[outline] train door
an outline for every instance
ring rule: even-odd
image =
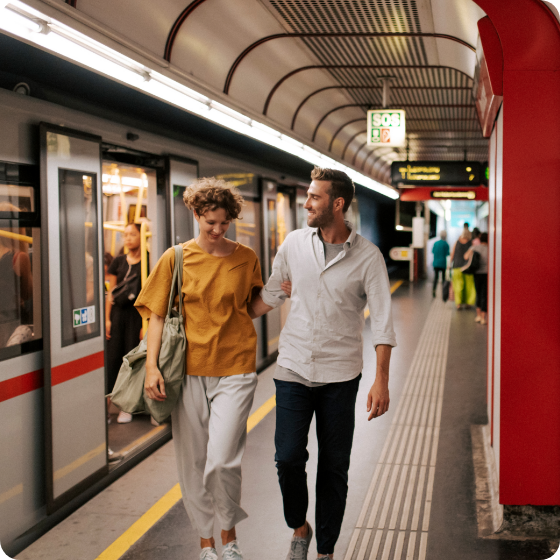
[[[278,238],[278,246],[282,245],[287,235],[296,228],[296,207],[295,202],[296,194],[294,189],[290,187],[285,187],[279,186],[277,196],[276,194],[277,208]],[[283,329],[287,319],[291,306],[291,300],[288,298],[280,308],[280,328]]]
[[[123,281],[127,274],[139,272],[138,288],[144,284],[150,271],[163,253],[171,244],[171,229],[169,225],[172,209],[168,202],[168,163],[166,158],[103,144],[102,179],[103,194],[102,214],[104,245],[104,268],[106,307],[105,321],[106,325],[106,371],[107,395],[111,392],[124,355],[138,344],[147,324],[143,323],[131,303],[108,300],[108,291],[117,284]],[[109,459],[115,466],[169,431],[169,424],[158,425],[147,415],[124,415],[108,398],[107,405]],[[134,260],[140,259],[136,265],[129,263],[129,251]],[[131,234],[138,246],[130,246]]]
[[[278,195],[276,183],[272,181],[263,179],[262,184],[263,214],[264,249],[263,253],[264,259],[263,263],[265,284],[271,274],[273,263],[279,247]],[[275,308],[265,315],[265,334],[264,347],[265,355],[269,356],[278,350],[279,339],[281,328],[281,312],[279,308]],[[285,236],[285,223],[282,223],[282,235]]]
[[[170,156],[168,162],[169,192],[171,192],[171,229],[173,233],[172,238],[174,244],[183,243],[191,239],[197,235],[196,229],[197,223],[193,216],[192,211],[187,208],[183,201],[183,195],[185,188],[194,182],[198,177],[198,166],[197,162],[173,156]]]
[[[43,229],[41,244],[41,259],[44,299],[43,308],[45,427],[47,508],[50,514],[108,472],[107,451],[107,430],[105,400],[102,260],[101,222],[101,165],[100,152],[101,138],[60,127],[41,123],[40,128],[41,150],[41,218]]]

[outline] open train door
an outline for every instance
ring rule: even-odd
[[[47,508],[50,513],[66,503],[108,472],[104,356],[104,298],[102,276],[103,265],[101,231],[101,138],[62,127],[40,123],[41,156],[41,217],[43,226],[42,251],[44,362],[45,427]]]

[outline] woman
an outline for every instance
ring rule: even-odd
[[[456,306],[458,310],[466,307],[473,306],[476,301],[476,295],[474,283],[474,278],[472,274],[464,274],[461,269],[469,260],[465,258],[465,254],[471,247],[471,235],[468,229],[464,229],[459,239],[456,243],[452,251],[451,256],[452,280]]]
[[[194,528],[198,531],[201,541],[201,560],[217,560],[213,530],[215,517],[220,523],[224,560],[242,560],[242,554],[237,544],[235,525],[248,516],[240,506],[241,490],[241,460],[245,449],[247,422],[257,382],[256,367],[257,336],[246,306],[263,286],[258,258],[252,249],[226,239],[225,235],[232,221],[240,215],[243,200],[230,184],[214,178],[205,178],[186,189],[183,198],[199,225],[200,233],[197,238],[183,245],[183,305],[187,343],[186,372],[181,395],[172,413],[172,426],[180,484],[185,507]],[[135,305],[144,318],[149,318],[145,390],[148,397],[160,401],[166,399],[164,382],[157,364],[174,265],[174,248],[166,251],[151,274]]]
[[[123,236],[124,244],[129,253],[115,257],[108,268],[109,294],[106,300],[106,316],[107,360],[108,393],[112,392],[124,356],[139,344],[142,325],[142,318],[134,307],[135,297],[131,299],[122,297],[115,301],[112,293],[116,286],[122,284],[125,279],[131,279],[131,294],[137,296],[141,286],[141,271],[140,224],[130,223],[125,228]],[[121,410],[116,421],[121,424],[131,422],[133,416]]]
[[[484,325],[487,323],[487,292],[488,270],[488,234],[485,232],[480,234],[480,244],[472,246],[470,250],[465,255],[466,260],[470,259],[471,255],[475,250],[480,256],[480,266],[474,275],[474,279],[476,290],[476,307],[477,315],[474,321]]]

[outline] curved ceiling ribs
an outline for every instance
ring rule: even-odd
[[[168,62],[170,62],[173,48],[175,40],[182,26],[190,15],[194,12],[194,10],[207,0],[193,0],[181,13],[173,25],[170,31],[166,42],[164,54],[164,59]]]
[[[408,27],[392,24],[382,28],[379,18],[385,18],[389,24],[394,18],[388,6],[377,8],[370,26],[357,22],[355,12],[343,2],[340,25],[323,26],[327,12],[322,11],[329,0],[318,0],[308,4],[301,0],[297,0],[290,8],[274,6],[288,26],[286,32],[269,35],[256,40],[239,54],[228,71],[223,90],[226,95],[230,93],[232,82],[241,64],[251,52],[272,41],[284,39],[300,39],[320,63],[296,68],[280,78],[268,93],[263,108],[263,115],[267,116],[274,96],[280,87],[290,78],[308,70],[327,70],[335,84],[319,88],[306,95],[291,117],[291,130],[295,129],[296,122],[303,108],[317,95],[327,91],[346,90],[351,103],[335,107],[322,116],[313,131],[311,141],[315,142],[320,127],[334,112],[351,107],[371,108],[379,106],[380,72],[386,70],[395,75],[394,91],[404,91],[394,103],[394,107],[419,109],[407,115],[407,123],[416,123],[409,128],[412,160],[426,150],[452,158],[456,157],[455,148],[459,149],[457,133],[463,132],[470,137],[462,140],[479,139],[480,129],[477,117],[464,109],[474,109],[474,104],[465,92],[471,90],[472,76],[454,66],[430,65],[424,47],[423,39],[440,39],[453,42],[476,53],[476,48],[463,39],[445,33],[423,33],[411,13],[405,16]],[[403,149],[374,149],[361,162],[361,171],[387,178],[384,170],[394,158],[403,157]],[[344,132],[345,145],[341,155],[344,161],[351,146],[366,132],[357,123],[365,123],[365,115],[344,122],[334,119],[338,127],[329,140],[328,152],[332,151],[336,139]],[[174,44],[184,23],[205,0],[191,0],[171,27],[165,46],[164,58],[170,63]],[[361,144],[348,160],[354,166],[367,142]],[[449,138],[449,145],[438,146],[429,144],[431,138],[442,138]],[[481,158],[481,146],[475,142],[471,149]],[[296,2],[305,3],[305,12],[297,12]],[[375,56],[368,56],[367,45],[375,46]],[[385,0],[386,4],[394,7],[398,0]],[[410,0],[410,10],[415,11],[416,0]],[[63,0],[75,7],[77,0]],[[427,135],[427,145],[418,135]],[[321,103],[325,111],[326,98],[321,98]],[[353,72],[363,70],[363,77]],[[386,41],[365,41],[379,38]]]
[[[470,49],[471,51],[476,52],[476,48],[460,38],[451,35],[436,33],[406,32],[328,32],[298,32],[296,33],[283,33],[266,36],[256,41],[247,47],[237,58],[229,70],[224,87],[224,93],[228,94],[235,72],[243,60],[248,54],[261,45],[272,40],[286,38],[378,38],[433,38],[450,40],[458,43]]]
[[[346,152],[351,143],[359,136],[362,134],[367,134],[367,129],[365,130],[361,130],[350,137],[350,138],[347,142],[342,152],[341,159],[345,159]]]
[[[303,71],[318,69],[335,70],[370,70],[374,69],[381,70],[392,70],[396,69],[411,70],[418,70],[447,69],[452,70],[465,76],[470,80],[472,79],[469,75],[453,67],[438,65],[395,65],[361,64],[357,65],[351,64],[322,64],[318,65],[311,65],[298,68],[293,70],[285,75],[274,85],[266,99],[262,115],[266,116],[273,96],[280,86],[289,78]]]
[[[374,91],[384,89],[380,86],[360,85],[337,85],[335,86],[327,86],[314,91],[304,98],[298,106],[292,118],[291,126],[291,130],[294,130],[296,120],[299,113],[305,103],[312,97],[324,91],[335,89],[356,90],[367,90]],[[434,86],[426,87],[414,87],[408,86],[402,87],[398,86],[398,91],[405,90],[421,91],[424,90],[456,90],[469,91],[473,88],[467,87],[456,87],[452,86],[446,87],[438,87]]]

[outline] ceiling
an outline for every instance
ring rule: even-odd
[[[406,109],[407,119],[408,155],[410,160],[487,160],[488,142],[482,135],[472,95],[478,31],[476,23],[484,14],[472,0],[289,0],[169,0],[156,3],[106,0],[65,0],[80,14],[134,43],[154,56],[166,60],[209,90],[225,94],[237,108],[259,113],[270,123],[293,133],[299,139],[339,158],[380,182],[390,184],[390,163],[407,158],[407,148],[371,148],[366,145],[366,110],[382,106],[382,78],[391,77],[390,107]]]

